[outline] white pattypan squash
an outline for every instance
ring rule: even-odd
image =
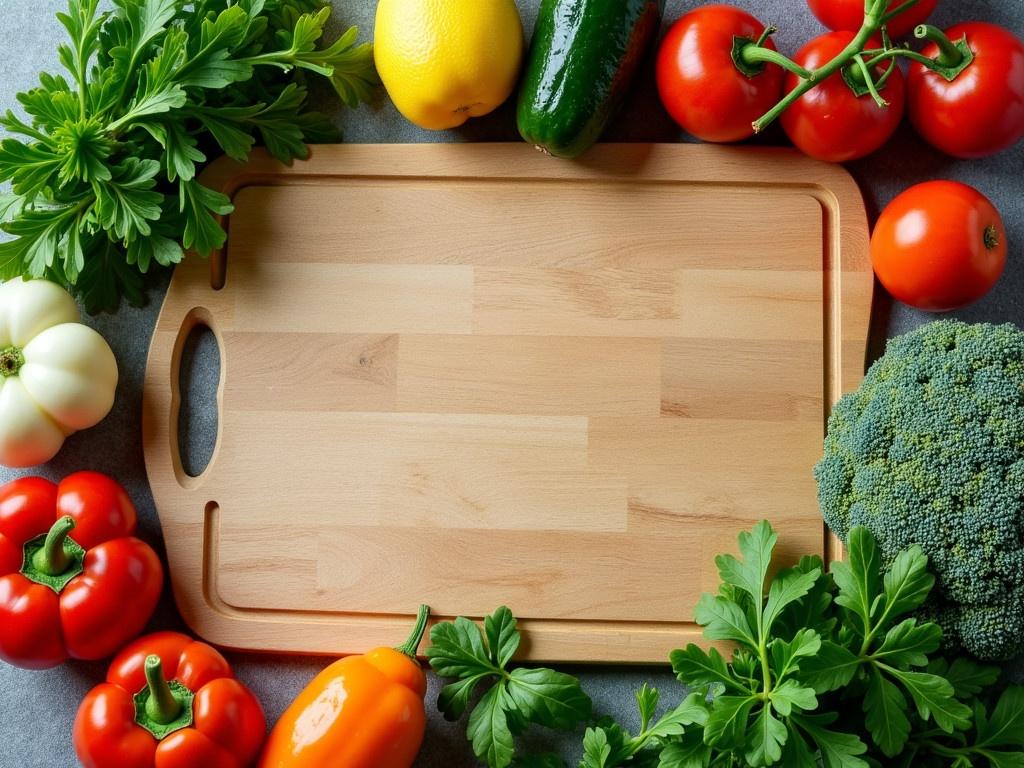
[[[118,376],[116,361],[108,344],[96,331],[80,323],[81,318],[75,302],[63,288],[49,281],[16,279],[0,284],[0,464],[12,467],[29,467],[48,461],[59,451],[66,437],[77,431],[93,426],[105,417],[112,407]]]

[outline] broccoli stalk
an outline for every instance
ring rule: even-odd
[[[1004,660],[1024,654],[1024,333],[1011,325],[968,324],[944,319],[889,341],[885,355],[871,367],[859,389],[841,399],[832,411],[822,459],[815,468],[821,512],[830,528],[844,541],[853,526],[866,526],[876,538],[887,561],[914,543],[924,548],[937,578],[937,587],[924,612],[942,626],[949,650],[963,649],[984,660]]]

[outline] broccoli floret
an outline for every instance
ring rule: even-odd
[[[926,551],[938,583],[926,613],[944,628],[948,648],[965,650],[982,659],[1001,660],[1024,654],[1024,333],[1011,325],[968,324],[944,319],[889,341],[885,355],[870,368],[859,390],[842,398],[831,413],[823,457],[815,468],[821,512],[829,527],[844,541],[851,527],[862,525],[871,530],[888,560],[914,543]]]

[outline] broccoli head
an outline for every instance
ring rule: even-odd
[[[821,512],[829,527],[844,541],[851,528],[862,524],[874,534],[887,560],[914,543],[926,551],[938,583],[925,612],[943,627],[948,648],[965,650],[982,659],[1001,660],[1024,654],[1024,333],[1011,325],[968,324],[943,319],[890,341],[883,357],[871,366],[859,390],[842,398],[832,411],[822,459],[815,468]]]

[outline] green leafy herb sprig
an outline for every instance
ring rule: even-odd
[[[808,557],[770,577],[777,535],[766,521],[739,536],[740,557],[724,554],[715,559],[723,582],[717,595],[703,594],[694,614],[708,639],[731,643],[731,656],[692,644],[671,654],[673,670],[692,692],[658,721],[654,719],[659,694],[646,686],[636,694],[642,728],[636,737],[607,719],[591,725],[584,734],[580,768],[707,768],[781,766],[788,768],[963,768],[1024,768],[1024,686],[997,687],[1000,671],[966,658],[945,659],[936,655],[943,637],[938,626],[915,617],[934,585],[925,554],[916,545],[900,553],[887,569],[875,540],[864,527],[850,530],[847,561],[833,563],[828,573],[819,557]],[[500,752],[476,750],[491,768],[565,768],[555,755],[517,756],[510,736]],[[468,647],[476,626],[460,618],[461,633],[442,628],[447,658]],[[461,678],[444,690],[455,691],[478,674],[453,664],[434,665],[441,676]],[[479,721],[490,721],[482,700],[470,717],[470,738],[480,732]],[[458,708],[447,706],[452,694],[442,694],[441,710],[456,717],[467,707],[468,691]],[[562,690],[582,693],[567,681],[548,693],[556,699]],[[507,608],[501,608],[502,623],[514,622]],[[427,650],[433,664],[435,649]]]
[[[217,218],[233,210],[229,198],[198,183],[195,174],[213,152],[244,160],[258,140],[283,162],[307,156],[306,142],[328,140],[333,130],[325,116],[305,111],[307,92],[299,73],[310,72],[326,77],[349,107],[369,98],[377,81],[370,44],[357,44],[358,31],[352,27],[330,46],[318,47],[331,11],[319,0],[113,0],[113,11],[99,12],[99,0],[69,0],[67,13],[57,14],[70,39],[58,49],[66,74],[41,73],[39,86],[17,97],[29,120],[23,120],[9,110],[0,117],[0,126],[23,138],[0,141],[0,182],[12,182],[13,194],[0,195],[0,223],[16,239],[0,244],[0,280],[20,276],[49,278],[66,286],[83,299],[88,311],[116,310],[123,295],[133,305],[143,302],[143,275],[154,265],[175,265],[189,249],[203,256],[223,245],[226,236]]]
[[[447,719],[454,720],[463,715],[475,691],[482,685],[488,686],[470,716],[467,733],[476,755],[494,768],[507,768],[515,755],[514,737],[532,723],[566,732],[592,716],[592,703],[577,679],[567,674],[544,668],[508,667],[519,646],[521,637],[511,611],[503,606],[485,619],[483,631],[469,619],[462,617],[435,625],[431,631],[431,644],[425,655],[438,676],[458,678],[441,690],[438,707]]]

